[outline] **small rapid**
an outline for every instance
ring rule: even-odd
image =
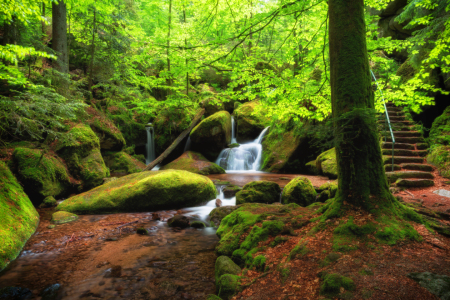
[[[257,139],[250,143],[240,145],[237,147],[231,148],[227,148],[221,151],[216,161],[216,163],[227,171],[257,171],[261,168],[262,146],[262,141],[265,135],[269,129],[267,126],[260,134]],[[232,137],[234,134],[234,126],[232,126],[233,130],[231,131],[233,132]],[[232,119],[232,124],[234,124],[234,119]],[[236,139],[234,136],[234,141]]]

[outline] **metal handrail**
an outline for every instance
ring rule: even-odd
[[[394,171],[394,152],[395,140],[391,125],[389,115],[387,109],[386,102],[383,95],[382,91],[379,87],[377,80],[372,70],[370,70],[372,76],[381,95],[383,102],[385,110],[386,119],[385,120],[385,131],[384,129],[385,135],[385,143],[386,141],[386,123],[389,127],[392,141],[392,162],[391,167],[392,165],[392,171]]]

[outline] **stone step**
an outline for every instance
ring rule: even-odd
[[[393,131],[394,136],[397,140],[398,137],[421,137],[422,135],[420,132],[416,131]],[[382,137],[383,136],[385,135],[390,136],[390,131],[381,131],[380,133]]]
[[[414,122],[413,121],[405,120],[390,120],[391,126],[395,125],[396,124],[410,125],[414,125]],[[378,120],[377,123],[382,124],[386,123],[385,122],[384,120]]]
[[[385,172],[388,172],[397,171],[401,170],[401,166],[397,164],[391,165],[393,164],[385,164],[384,166]],[[392,166],[394,166],[394,167],[392,170]]]
[[[418,156],[418,154],[417,152],[413,150],[401,149],[394,149],[394,156]],[[382,154],[385,155],[392,155],[392,149],[382,149]]]
[[[416,126],[412,126],[401,124],[401,123],[399,124],[391,124],[391,127],[393,131],[414,131],[415,127]],[[382,132],[387,131],[385,132],[390,132],[389,128],[386,124],[382,123],[384,124],[379,124],[378,127],[379,131]]]
[[[429,147],[427,143],[417,143],[416,146],[418,150],[425,150],[429,148],[427,147]]]
[[[423,164],[405,163],[400,165],[401,168],[409,170],[415,170],[422,171],[431,172],[433,171],[433,167],[429,165]],[[385,168],[387,166],[386,164]]]
[[[415,150],[415,148],[414,144],[400,143],[395,143],[394,145],[394,149],[402,149]],[[392,149],[392,142],[383,142],[382,144],[382,148],[385,149]]]
[[[424,157],[426,157],[428,154],[428,150],[417,150],[416,152],[419,156]]]
[[[408,156],[394,156],[394,164],[411,163],[423,163],[424,159],[425,158],[420,157]],[[392,156],[386,155],[385,156],[384,154],[383,159],[384,164],[392,164]]]
[[[434,186],[434,181],[430,179],[398,179],[395,184],[396,186],[403,187],[425,187]]]
[[[394,134],[395,141],[399,143],[410,143],[408,144],[422,143],[424,142],[424,138],[422,137],[396,137]],[[390,136],[389,136],[386,138],[386,142],[392,142],[392,140]],[[384,141],[384,138],[383,139]]]
[[[402,108],[397,106],[391,102],[387,102],[389,103],[386,103],[386,107],[388,107],[388,109],[391,108],[397,109],[401,110]]]
[[[429,172],[413,171],[396,171],[392,172],[386,172],[386,175],[388,179],[389,183],[391,183],[395,182],[399,179],[409,179],[413,178],[430,179],[434,179],[434,175],[433,174]]]
[[[394,116],[403,116],[405,115],[403,111],[399,110],[401,111],[396,110],[392,110],[388,108],[387,112],[388,112],[389,117]],[[385,118],[385,113],[383,113],[382,114]]]

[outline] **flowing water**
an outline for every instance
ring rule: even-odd
[[[245,144],[239,145],[239,147],[231,148],[227,148],[221,151],[216,161],[216,163],[227,171],[258,171],[261,165],[262,149],[262,140],[270,127],[266,127],[261,133],[253,142]]]
[[[148,126],[147,128],[146,126],[147,135],[146,154],[146,163],[147,165],[157,158],[155,156],[155,150],[154,133],[154,129],[152,126]]]
[[[231,116],[232,125],[232,129],[231,134],[232,132],[231,144],[237,143],[236,136],[236,127],[235,120],[233,116]]]

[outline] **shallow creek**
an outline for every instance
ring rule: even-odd
[[[128,213],[105,215],[84,215],[74,222],[57,226],[53,229],[49,229],[52,209],[40,209],[41,222],[36,233],[28,242],[19,258],[0,274],[0,288],[10,286],[29,288],[34,295],[29,299],[39,299],[43,289],[54,284],[60,284],[58,299],[205,299],[206,295],[215,293],[214,274],[214,265],[216,257],[214,249],[218,240],[215,228],[196,229],[192,228],[182,229],[168,227],[166,220],[176,214],[182,214],[206,221],[209,213],[215,206],[215,199],[202,206],[175,211],[162,211],[158,212],[162,220],[153,220],[152,213]],[[221,199],[224,205],[235,205],[235,198],[226,199],[221,192],[217,198]],[[135,232],[137,228],[146,228],[149,235],[140,235]]]

